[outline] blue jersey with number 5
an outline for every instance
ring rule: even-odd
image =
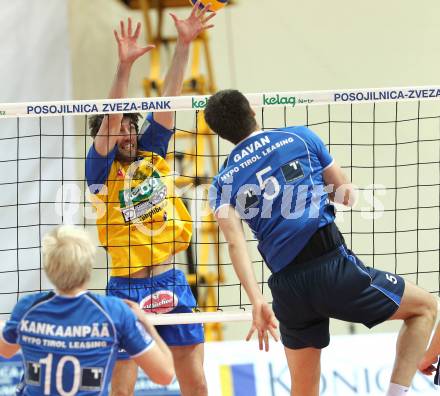
[[[241,218],[245,220],[253,232],[259,243],[258,248],[268,266],[273,272],[277,272],[289,264],[302,249],[317,229],[334,221],[334,211],[328,200],[328,196],[324,188],[323,171],[332,165],[333,160],[321,139],[312,131],[305,127],[290,127],[268,131],[255,132],[235,146],[219,173],[214,179],[210,192],[210,205],[216,212],[223,204],[235,207]]]
[[[153,345],[153,340],[145,331],[129,308],[119,298],[105,297],[86,292],[74,297],[61,296],[51,292],[30,295],[21,298],[16,305],[0,336],[5,342],[20,345],[24,364],[24,377],[18,394],[27,395],[106,395],[118,349],[123,348],[132,356],[140,355]]]

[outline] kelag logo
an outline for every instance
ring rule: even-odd
[[[2,116],[6,115],[6,111],[1,111],[0,109],[0,116]]]
[[[263,93],[263,104],[266,105],[288,105],[290,104],[293,108],[296,104],[296,97],[292,96],[282,96],[278,94],[274,96],[267,96]]]
[[[195,109],[203,109],[206,107],[208,100],[208,98],[202,99],[197,100],[197,99],[193,97],[192,100],[192,108]]]

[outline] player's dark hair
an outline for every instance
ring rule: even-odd
[[[239,142],[256,130],[257,124],[254,113],[250,106],[249,102],[245,96],[237,90],[222,90],[210,97],[205,108],[205,119],[209,127],[217,134],[221,137],[235,144]]]
[[[108,116],[109,115],[97,114],[99,115],[94,115],[89,118],[88,123],[89,128],[90,132],[90,137],[95,138],[99,130],[103,120],[104,116]],[[128,118],[130,119],[130,123],[134,125],[137,133],[139,132],[138,120],[142,118],[142,115],[139,113],[124,113],[122,118]]]

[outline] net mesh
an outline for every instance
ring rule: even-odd
[[[263,130],[295,125],[307,125],[323,138],[331,153],[359,189],[359,201],[351,211],[338,205],[337,222],[349,247],[368,265],[398,274],[438,296],[440,289],[440,215],[440,101],[370,101],[358,103],[299,105],[297,100],[281,106],[262,106],[257,112],[257,119]],[[1,292],[0,315],[5,319],[21,295],[52,288],[42,271],[41,240],[45,233],[54,226],[63,223],[75,224],[85,227],[94,237],[97,245],[95,218],[85,179],[85,158],[92,142],[87,129],[88,116],[65,113],[55,116],[0,118],[1,137],[0,208],[0,278]],[[206,131],[200,110],[189,111],[176,111],[176,132],[170,144],[167,160],[171,167],[178,194],[184,198],[193,218],[193,235],[190,249],[177,255],[173,264],[188,274],[201,310],[241,310],[250,305],[233,271],[224,241],[207,209],[206,187],[233,147]],[[103,248],[99,250],[90,289],[103,294],[110,272],[111,261]],[[271,299],[267,281],[270,274],[259,255],[251,233],[247,231],[248,244],[258,281],[267,300]]]

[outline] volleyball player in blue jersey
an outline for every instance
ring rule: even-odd
[[[291,391],[294,396],[311,396],[319,394],[320,367],[320,350],[329,344],[329,317],[362,324],[370,328],[386,320],[399,319],[405,320],[397,341],[397,354],[387,396],[396,396],[406,394],[428,341],[436,316],[436,302],[433,296],[397,275],[367,267],[346,247],[343,237],[335,224],[335,211],[329,200],[350,206],[354,203],[355,191],[318,136],[306,127],[289,127],[266,131],[260,130],[248,101],[240,92],[226,89],[209,98],[205,113],[206,121],[213,131],[235,145],[214,181],[210,193],[210,201],[221,229],[228,243],[230,256],[236,272],[253,305],[253,323],[247,339],[257,330],[261,349],[268,346],[268,333],[277,338],[274,313],[280,324],[281,338],[284,346],[292,381]],[[272,274],[268,282],[273,296],[273,311],[264,300],[252,269],[241,223],[242,218],[247,223],[258,241],[258,248]]]
[[[9,319],[0,333],[0,355],[7,357],[12,356],[21,348],[24,365],[24,375],[17,394],[28,395],[106,395],[119,348],[124,348],[153,381],[165,385],[170,383],[174,377],[173,360],[169,349],[137,305],[129,301],[131,309],[120,299],[93,294],[87,291],[95,255],[95,249],[86,232],[80,229],[66,226],[55,229],[43,239],[44,271],[55,287],[55,291],[38,293],[25,296],[18,301]]]

